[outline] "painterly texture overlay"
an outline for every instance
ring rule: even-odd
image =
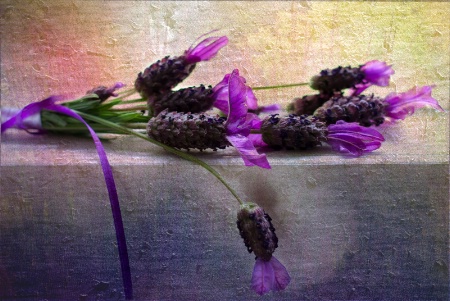
[[[2,106],[21,107],[55,93],[76,97],[98,85],[110,86],[119,80],[132,88],[138,72],[167,55],[180,56],[201,35],[215,29],[229,38],[229,43],[214,59],[200,63],[181,86],[218,84],[226,74],[237,68],[250,87],[307,81],[322,69],[363,64],[371,60],[381,60],[393,65],[395,72],[388,87],[370,87],[366,92],[384,97],[391,92],[406,92],[414,86],[437,85],[432,94],[444,109],[449,110],[449,3],[444,2],[270,1],[25,1],[3,0],[0,4],[2,34],[0,79]],[[421,109],[409,118],[382,131],[387,141],[377,154],[353,160],[342,159],[325,152],[295,156],[282,152],[270,154],[271,171],[244,168],[235,153],[223,151],[225,155],[198,154],[202,158],[213,163],[241,194],[264,207],[274,219],[280,246],[275,254],[289,270],[291,281],[287,289],[274,297],[281,300],[369,300],[382,297],[390,300],[419,299],[448,299],[448,112]],[[120,278],[110,214],[91,141],[51,136],[35,136],[14,132],[2,143],[1,161],[0,242],[0,298],[32,300],[49,299],[120,299]],[[105,143],[117,179],[128,239],[136,300],[176,300],[181,295],[187,299],[260,300],[248,287],[254,260],[246,252],[235,225],[236,205],[230,202],[230,195],[209,175],[153,146],[126,137]],[[295,97],[314,92],[307,87],[254,91],[262,105],[278,103],[285,107]]]

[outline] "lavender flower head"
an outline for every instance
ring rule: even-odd
[[[406,116],[414,113],[415,109],[417,109],[428,105],[435,109],[439,111],[444,111],[442,107],[438,104],[437,100],[431,97],[431,92],[434,86],[425,86],[421,87],[415,87],[411,89],[406,92],[398,94],[394,93],[389,94],[385,99],[385,102],[388,104],[385,108],[385,115],[390,118],[396,120],[400,119],[403,120]]]
[[[343,120],[347,122],[358,122],[360,125],[368,127],[373,125],[378,126],[383,123],[387,119],[393,120],[404,119],[407,115],[411,115],[417,109],[428,105],[439,111],[443,111],[435,98],[431,97],[431,93],[433,86],[425,86],[421,87],[415,87],[406,92],[398,94],[394,93],[389,94],[387,97],[383,98],[372,95],[342,96],[333,97],[322,105],[314,114],[319,120],[330,124],[334,124],[339,120]]]
[[[270,216],[260,207],[253,203],[244,203],[237,215],[237,226],[249,253],[254,252],[256,258],[251,281],[251,287],[257,294],[262,295],[271,291],[277,291],[284,290],[290,282],[290,277],[285,267],[272,255],[278,246],[278,239],[275,233],[275,229],[272,224]]]
[[[218,52],[222,48],[228,43],[228,39],[225,35],[220,37],[208,37],[195,46],[191,46],[182,56],[172,58],[168,56],[152,64],[139,74],[135,82],[135,87],[142,97],[147,98],[150,105],[154,100],[154,98],[168,93],[177,85],[190,75],[198,62],[206,61],[214,57]]]
[[[362,127],[356,123],[348,123],[341,121],[334,125],[327,125],[314,116],[303,115],[299,116],[292,114],[288,116],[280,117],[277,114],[266,117],[263,121],[261,126],[262,138],[267,145],[273,148],[281,148],[297,150],[310,149],[320,145],[324,142],[331,145],[332,149],[346,155],[357,157],[363,155],[364,153],[371,152],[379,148],[384,138],[379,132],[374,129]]]
[[[368,62],[365,64],[358,67],[344,67],[340,66],[333,69],[325,69],[321,71],[319,75],[314,76],[311,81],[311,89],[319,90],[322,95],[330,97],[334,95],[337,91],[339,93],[345,89],[353,89],[353,95],[357,95],[372,85],[385,86],[389,85],[390,76],[394,74],[394,70],[384,62],[374,60]]]
[[[238,70],[234,70],[229,77],[228,86],[228,113],[226,118],[204,114],[183,113],[163,111],[157,116],[152,118],[149,122],[147,128],[148,135],[152,138],[173,147],[180,148],[195,148],[200,150],[209,148],[216,149],[222,149],[230,145],[234,146],[241,156],[244,161],[246,166],[252,166],[256,165],[265,168],[271,168],[265,154],[259,154],[256,149],[252,141],[249,137],[251,129],[257,127],[261,122],[256,115],[248,113],[246,104],[248,87],[240,76]]]

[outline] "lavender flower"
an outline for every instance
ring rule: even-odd
[[[342,67],[340,66],[334,69],[326,69],[321,71],[319,75],[314,76],[311,81],[311,88],[318,90],[322,93],[329,95],[333,95],[334,92],[339,92],[345,89],[350,88],[354,89],[353,95],[357,95],[367,88],[372,85],[385,86],[389,85],[390,75],[394,74],[394,70],[384,62],[374,60],[368,62],[365,64],[356,68],[349,67]]]
[[[194,70],[196,63],[209,60],[215,56],[221,48],[222,48],[228,43],[228,39],[225,35],[221,37],[210,37],[203,40],[194,47],[191,46],[182,56],[171,58],[167,56],[151,65],[144,70],[144,72],[139,73],[135,83],[135,87],[142,97],[147,98],[150,104],[153,102],[155,97],[164,94],[169,93],[171,89],[188,77],[190,73]]]
[[[343,120],[347,122],[357,122],[363,126],[379,125],[383,123],[386,118],[393,120],[403,119],[409,114],[413,114],[416,109],[429,105],[439,111],[443,111],[442,107],[440,107],[436,99],[431,97],[431,93],[433,86],[424,86],[422,87],[415,87],[406,92],[398,94],[396,93],[391,93],[384,99],[373,95],[367,96],[368,95],[347,96],[333,97],[322,105],[314,114],[318,119],[329,124],[334,124],[339,120]]]
[[[198,114],[171,112],[166,110],[150,120],[147,127],[147,133],[152,138],[173,147],[190,149],[193,148],[202,150],[209,148],[216,150],[224,148],[231,145],[235,147],[244,161],[246,166],[251,166],[256,165],[265,168],[271,168],[265,155],[257,152],[253,143],[248,137],[251,130],[259,125],[261,121],[253,114],[248,113],[246,105],[246,101],[248,88],[243,80],[239,75],[238,70],[234,70],[229,77],[228,99],[229,107],[227,119],[221,117],[204,114]]]
[[[353,95],[357,95],[361,93],[371,85],[385,86],[389,86],[390,76],[396,72],[392,68],[385,63],[377,60],[373,60],[368,62],[360,68],[364,75],[364,79],[362,82],[355,85],[355,89],[352,93]]]
[[[90,90],[85,93],[88,94],[96,94],[99,98],[101,103],[107,99],[112,96],[117,97],[118,95],[115,91],[125,86],[126,85],[120,82],[116,82],[113,86],[109,87],[110,88],[103,86],[99,86]]]
[[[359,156],[366,152],[370,152],[379,148],[384,140],[383,136],[375,130],[360,126],[356,123],[348,123],[341,121],[336,125],[332,125],[328,126],[323,122],[312,116],[303,115],[299,116],[293,114],[284,117],[280,117],[276,114],[265,118],[261,126],[262,140],[268,145],[273,148],[281,148],[298,150],[305,149],[309,149],[320,145],[325,142],[331,145],[332,149],[346,155]]]
[[[272,224],[270,216],[260,207],[253,203],[244,203],[237,215],[237,226],[249,253],[254,252],[256,259],[251,281],[251,287],[257,294],[262,295],[271,291],[277,291],[284,290],[290,282],[290,277],[285,267],[272,255],[278,246],[278,239],[275,233],[275,229]]]

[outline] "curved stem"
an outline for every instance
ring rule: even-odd
[[[288,84],[280,85],[270,86],[252,87],[252,90],[265,90],[269,89],[286,88],[290,87],[305,86],[310,84],[309,82],[307,83],[300,83]]]
[[[151,138],[145,135],[124,127],[95,116],[81,112],[75,111],[84,118],[112,128],[127,134],[133,135],[159,146],[163,148],[167,151],[180,157],[184,159],[200,165],[212,174],[225,186],[242,206],[243,202],[236,193],[221,176],[218,172],[205,162],[193,156],[181,151],[166,145]]]

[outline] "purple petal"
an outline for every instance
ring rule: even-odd
[[[247,117],[246,94],[247,91],[245,83],[239,75],[237,68],[231,74],[229,78],[228,89],[229,94],[228,109],[228,115],[226,123],[227,129],[227,134],[231,135],[241,133],[243,129],[247,129],[242,127],[245,123]]]
[[[390,76],[396,72],[384,62],[376,60],[373,60],[368,62],[363,66],[361,68],[365,75],[365,80],[370,83],[380,86],[389,86]]]
[[[227,45],[228,39],[225,35],[220,37],[210,37],[203,40],[196,46],[194,48],[190,47],[185,53],[186,58],[186,62],[189,64],[197,63],[201,61],[206,61],[214,57],[218,52],[222,48]]]
[[[233,135],[227,135],[227,139],[236,149],[240,154],[246,166],[258,166],[264,168],[269,169],[271,168],[265,154],[259,154],[255,148],[255,147],[251,140],[244,136],[239,134]]]
[[[214,106],[223,112],[223,113],[228,115],[229,87],[229,79],[232,74],[226,74],[221,82],[218,83],[213,89],[213,98],[215,99]],[[250,87],[246,86],[245,99],[246,104],[248,109],[256,110],[258,108],[257,99]],[[244,77],[239,76],[241,80],[245,85],[246,81]]]
[[[247,86],[246,97],[246,101],[248,109],[250,109],[254,110],[258,109],[258,106],[257,99],[253,92],[251,88]],[[244,78],[244,83],[246,82]]]
[[[262,295],[271,291],[280,291],[285,289],[290,282],[290,277],[284,265],[279,262],[273,255],[269,261],[265,261],[259,258],[256,259],[251,281],[251,287],[257,294]]]
[[[273,105],[264,106],[257,108],[260,109],[260,112],[267,113],[274,113],[280,110],[281,110],[281,105],[277,104],[271,104]]]
[[[431,97],[431,93],[434,86],[425,86],[421,87],[415,87],[411,89],[406,92],[398,94],[396,93],[392,93],[387,96],[385,100],[389,105],[385,109],[387,117],[394,119],[404,119],[408,115],[413,114],[415,110],[428,105],[439,111],[444,111],[442,107],[438,104],[437,100]]]
[[[274,273],[275,278],[274,281],[272,289],[276,291],[284,290],[290,282],[290,277],[286,269],[283,264],[282,264],[273,256],[272,256],[269,262],[271,263]]]
[[[249,134],[247,137],[252,143],[255,147],[264,147],[268,146],[268,144],[264,142],[262,138],[262,134]]]
[[[220,110],[225,114],[228,115],[228,107],[229,95],[228,88],[229,78],[231,74],[226,74],[221,82],[220,82],[212,89],[213,93],[212,97],[213,97],[215,100],[213,105]]]
[[[363,127],[356,123],[347,123],[341,120],[336,123],[336,124],[328,126],[328,130],[327,143],[331,145],[333,150],[346,154],[354,156],[360,156],[366,152],[370,152],[377,149],[381,146],[381,142],[384,141],[384,137],[376,130],[372,128]]]
[[[356,96],[360,94],[365,90],[373,84],[368,83],[364,83],[362,84],[358,84],[354,87],[356,88],[350,88],[349,90],[350,96]]]
[[[257,294],[262,295],[269,292],[274,286],[275,278],[275,273],[272,266],[271,261],[264,261],[257,257],[254,267],[251,282],[251,287]]]

